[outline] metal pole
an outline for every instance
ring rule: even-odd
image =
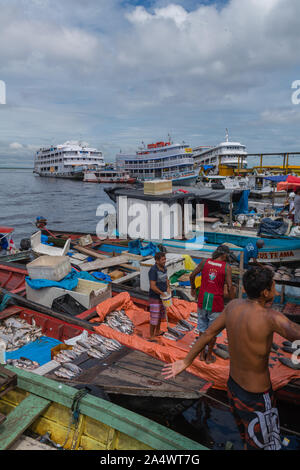
[[[240,255],[239,275],[239,287],[238,298],[241,299],[242,297],[242,282],[244,267],[244,251],[242,251]]]
[[[233,198],[233,194],[231,191],[230,198],[230,222],[229,226],[232,227],[232,223],[233,209],[233,204],[232,200]]]

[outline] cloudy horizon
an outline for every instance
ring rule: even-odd
[[[170,134],[174,142],[184,141],[192,147],[203,145],[216,145],[224,140],[226,127],[231,140],[240,142],[246,146],[249,153],[268,152],[300,151],[300,105],[292,103],[292,83],[300,78],[300,68],[297,60],[300,43],[299,26],[300,0],[223,0],[214,1],[176,0],[85,0],[0,0],[0,79],[6,83],[6,105],[0,104],[0,166],[32,166],[34,151],[43,146],[61,144],[68,140],[82,140],[101,150],[106,161],[111,162],[119,151],[134,152],[142,141],[146,143],[164,140]]]

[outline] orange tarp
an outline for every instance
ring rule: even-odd
[[[196,336],[194,330],[185,334],[183,338],[177,341],[169,340],[161,336],[157,338],[157,342],[149,342],[149,312],[136,306],[131,299],[129,293],[123,292],[112,298],[106,300],[100,304],[96,308],[99,317],[90,321],[95,322],[104,321],[107,314],[115,310],[123,309],[135,326],[134,333],[130,335],[116,331],[107,325],[95,326],[94,329],[103,336],[117,340],[122,344],[130,348],[141,351],[158,359],[166,363],[170,363],[184,358],[190,349],[190,345],[194,340]],[[215,363],[208,365],[204,362],[196,358],[187,371],[209,382],[213,382],[213,388],[223,390],[227,389],[227,382],[229,375],[229,360],[225,360],[218,357]],[[275,361],[271,358],[277,358],[276,353],[271,353],[270,358],[270,362],[274,367],[269,369],[274,390],[281,388],[293,379],[300,379],[300,371],[296,371],[285,366],[277,360]],[[177,299],[173,299],[173,306],[168,308],[167,312],[168,314],[169,326],[174,327],[180,319],[188,319],[191,312],[197,311],[197,304],[192,302]],[[225,329],[217,340],[218,343],[224,343],[227,337]],[[276,334],[274,334],[274,341],[278,346],[282,345],[283,338]],[[167,330],[167,322],[163,321],[161,325],[162,332]],[[284,352],[280,350],[287,358],[291,356]]]

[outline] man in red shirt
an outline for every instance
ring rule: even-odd
[[[214,320],[219,316],[224,309],[224,287],[226,283],[227,285],[230,299],[234,297],[234,292],[232,284],[232,274],[230,265],[227,263],[230,252],[229,248],[225,245],[220,245],[212,255],[212,259],[203,260],[196,268],[190,276],[191,290],[192,297],[196,295],[195,286],[195,277],[200,273],[202,273],[201,285],[198,298],[198,323],[199,337],[203,334]],[[207,364],[213,363],[216,359],[212,352],[216,341],[216,337],[209,343],[207,353],[204,348],[200,355],[200,360],[205,360]]]

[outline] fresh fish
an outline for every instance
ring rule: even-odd
[[[213,350],[215,354],[223,359],[228,360],[229,358],[229,353],[226,351],[217,347],[213,349]]]
[[[91,357],[95,358],[100,359],[104,357],[105,357],[105,355],[99,351],[93,348],[90,348],[87,352],[87,354]]]
[[[223,350],[228,352],[229,350],[228,346],[224,344],[219,343],[221,344],[216,344],[216,347]]]
[[[66,355],[66,356],[71,358],[74,359],[78,356],[76,352],[73,351],[73,349],[71,350],[63,350],[63,354]]]
[[[76,344],[81,347],[85,349],[85,350],[91,348],[91,344],[86,341],[82,341],[78,340]]]
[[[94,334],[90,336],[88,340],[90,344],[102,344],[104,340],[104,338],[98,335]]]
[[[72,351],[76,353],[77,354],[82,354],[82,353],[87,351],[87,348],[79,345],[77,344],[73,347]]]
[[[55,375],[62,378],[70,379],[74,377],[74,374],[69,373],[71,372],[63,368],[61,368],[55,371],[54,372]]]
[[[180,334],[176,329],[169,327],[168,326],[168,331],[169,333],[177,338],[180,338],[181,335]]]
[[[187,322],[186,320],[182,319],[179,321],[179,325],[176,326],[182,325],[181,326],[184,328],[188,330],[192,330],[194,327]]]
[[[95,349],[104,355],[106,355],[108,353],[108,349],[103,345],[97,344],[99,345],[95,344],[93,347],[93,349]]]
[[[171,340],[176,341],[178,340],[178,338],[168,333],[165,333],[163,336],[163,337]]]
[[[64,366],[65,369],[69,370],[76,375],[80,374],[82,371],[82,369],[76,365],[71,363],[66,363]]]
[[[55,356],[55,360],[58,362],[63,363],[71,362],[72,360],[73,359],[60,353]]]

